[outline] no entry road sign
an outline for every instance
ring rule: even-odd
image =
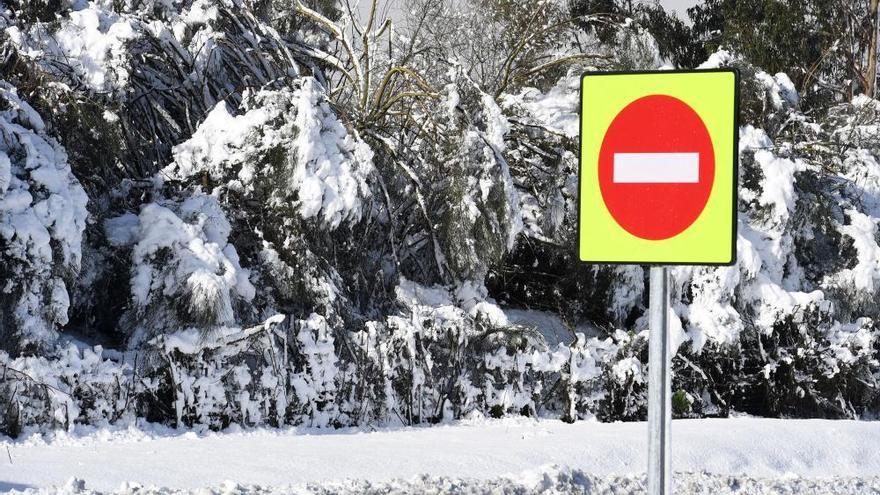
[[[715,265],[732,264],[735,254],[737,123],[737,73],[732,70],[703,70],[699,71],[609,72],[584,74],[581,84],[581,124],[579,254],[582,261],[597,263],[692,264]]]

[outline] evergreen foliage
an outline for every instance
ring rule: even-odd
[[[880,105],[837,57],[859,57],[858,73],[866,75],[861,31],[833,31],[859,14],[858,7],[821,17],[829,2],[706,2],[691,10],[692,27],[654,5],[581,0],[564,9],[550,1],[413,2],[405,27],[380,18],[375,4],[364,23],[352,18],[343,2],[200,0],[180,2],[53,2],[19,0],[0,4],[0,381],[0,433],[144,419],[177,426],[219,429],[234,425],[300,425],[314,427],[430,423],[475,416],[548,416],[564,419],[638,420],[645,417],[647,364],[646,271],[637,266],[586,266],[576,260],[579,74],[586,69],[735,66],[742,73],[738,263],[730,267],[678,267],[672,270],[675,413],[684,417],[724,416],[736,411],[773,416],[872,418],[880,412],[880,229]],[[532,325],[509,316],[514,307],[544,319]],[[852,33],[852,42],[828,56],[827,47]]]

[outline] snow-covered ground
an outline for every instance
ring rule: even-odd
[[[90,490],[168,493],[210,487],[216,492],[383,493],[419,493],[431,490],[454,493],[641,493],[644,485],[646,423],[612,423],[580,422],[572,424],[548,420],[511,419],[492,421],[473,421],[433,427],[372,430],[263,430],[200,434],[157,429],[94,430],[44,437],[34,435],[18,440],[0,440],[0,490],[86,492]],[[880,422],[735,418],[675,421],[673,427],[673,464],[680,493],[880,493]]]

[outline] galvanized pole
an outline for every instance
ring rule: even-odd
[[[649,324],[649,361],[648,428],[649,432],[648,471],[648,495],[671,495],[670,439],[671,419],[671,359],[667,323],[669,308],[669,281],[666,267],[650,267]]]

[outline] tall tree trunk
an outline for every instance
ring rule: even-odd
[[[869,42],[866,72],[866,95],[870,97],[876,97],[877,69],[877,55],[878,29],[880,29],[880,0],[871,0],[869,11],[871,33],[868,37]]]

